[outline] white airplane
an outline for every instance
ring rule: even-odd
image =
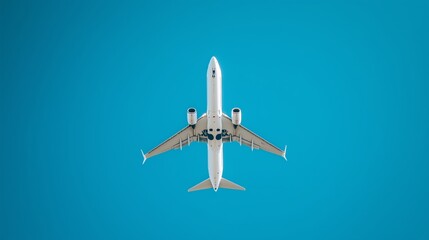
[[[187,115],[188,126],[183,129],[150,151],[146,154],[141,150],[143,157],[143,164],[149,158],[173,149],[181,149],[185,146],[189,146],[191,142],[203,142],[208,144],[208,166],[209,178],[189,189],[188,192],[206,189],[213,188],[215,192],[220,188],[224,188],[238,190],[245,190],[245,188],[222,177],[223,171],[223,142],[238,142],[250,147],[252,149],[261,149],[275,154],[281,156],[286,160],[286,155],[287,145],[283,151],[241,125],[241,110],[238,108],[232,108],[231,118],[222,112],[222,78],[220,66],[216,58],[212,57],[209,63],[207,73],[207,112],[197,119],[197,112],[195,108],[188,108]]]

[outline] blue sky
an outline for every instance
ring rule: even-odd
[[[1,1],[0,6],[0,140],[0,239],[350,239],[429,239],[429,152],[428,144],[429,98],[429,4],[424,1],[247,1],[82,1]],[[277,156],[239,146],[235,143],[225,145],[225,177],[247,188],[245,192],[222,190],[187,193],[187,189],[208,177],[206,145],[197,143],[181,151],[172,151],[148,160],[143,167],[139,149],[149,150],[186,125],[186,109],[193,105],[201,115],[206,109],[206,69],[212,55],[218,58],[223,74],[223,108],[228,115],[235,106],[242,108],[244,125],[279,146],[288,145],[288,162]]]

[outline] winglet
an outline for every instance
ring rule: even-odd
[[[285,145],[285,148],[283,154],[283,158],[287,161],[286,155],[287,149],[287,145]]]
[[[141,153],[143,157],[143,159],[142,166],[144,164],[147,158],[146,157],[142,149],[141,148]]]

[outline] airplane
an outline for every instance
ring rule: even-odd
[[[214,55],[209,62],[207,73],[207,112],[197,119],[197,109],[190,107],[187,111],[187,117],[188,125],[177,133],[147,153],[145,154],[142,149],[143,165],[147,159],[173,149],[178,149],[182,150],[183,147],[188,146],[193,142],[202,142],[207,143],[208,149],[208,166],[209,178],[194,186],[187,190],[190,192],[212,188],[216,193],[219,188],[237,190],[246,190],[243,187],[228,180],[223,177],[223,143],[230,142],[237,142],[246,146],[250,147],[252,151],[255,149],[261,149],[274,154],[281,156],[286,160],[286,155],[287,145],[283,151],[257,135],[248,129],[241,125],[241,111],[238,107],[232,108],[231,117],[227,116],[222,110],[222,75],[220,66]]]

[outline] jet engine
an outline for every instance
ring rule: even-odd
[[[195,108],[189,108],[187,111],[187,120],[189,125],[194,126],[197,122],[197,112]]]
[[[241,109],[237,108],[233,108],[232,111],[231,116],[232,114],[232,123],[235,125],[233,126],[237,126],[241,124]]]

